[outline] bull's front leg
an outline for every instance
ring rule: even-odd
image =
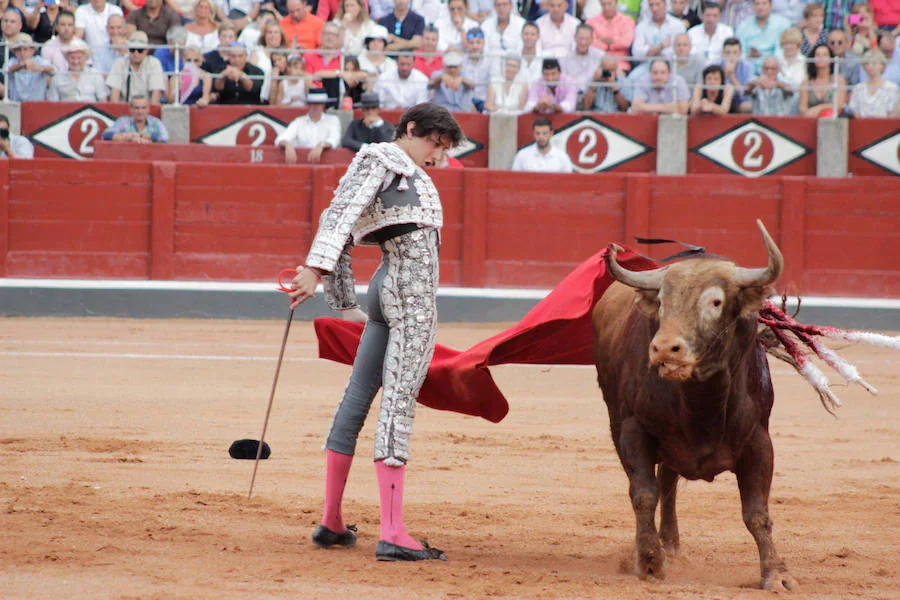
[[[661,463],[658,469],[659,492],[661,501],[660,512],[660,524],[659,528],[660,538],[667,556],[671,558],[678,554],[680,543],[676,509],[677,484],[679,477],[679,473]]]
[[[768,590],[785,589],[794,591],[797,587],[797,583],[776,551],[772,535],[772,522],[769,516],[768,502],[773,472],[774,453],[769,433],[764,429],[758,426],[736,466],[736,475],[741,497],[743,521],[758,545],[761,573],[761,588]]]
[[[655,513],[658,501],[658,489],[655,473],[656,443],[644,430],[635,418],[628,418],[622,421],[619,447],[621,460],[629,480],[629,491],[636,520],[636,573],[642,580],[651,575],[661,579],[665,578],[666,555],[661,545],[655,524]]]

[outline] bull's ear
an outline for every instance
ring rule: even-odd
[[[741,317],[746,318],[754,317],[757,312],[762,309],[765,303],[766,299],[775,294],[775,290],[770,286],[758,286],[743,288],[739,291],[738,300],[741,310]]]
[[[635,289],[635,306],[643,313],[649,317],[658,318],[660,304],[657,290],[645,290]]]

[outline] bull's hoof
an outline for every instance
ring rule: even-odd
[[[665,540],[661,540],[665,554],[668,559],[674,559],[679,555],[680,551],[680,545],[678,541],[673,542]]]
[[[764,576],[761,582],[761,589],[769,591],[779,591],[783,590],[790,591],[799,591],[799,587],[796,581],[786,568],[783,567],[774,569]]]
[[[645,580],[651,576],[661,580],[665,579],[666,575],[666,552],[660,547],[650,549],[640,550],[636,550],[635,565],[636,573],[641,580]]]

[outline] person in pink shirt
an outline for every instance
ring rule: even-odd
[[[559,60],[555,58],[544,58],[542,66],[542,80],[531,85],[524,111],[546,114],[563,113],[570,113],[575,111],[578,94],[576,86],[572,85],[567,78],[562,76]]]
[[[874,12],[876,24],[881,28],[890,28],[895,34],[900,34],[900,4],[895,0],[869,0],[869,4]]]
[[[619,12],[617,6],[617,0],[600,0],[601,8],[601,13],[595,17],[586,21],[587,25],[591,26],[595,32],[593,45],[605,51],[606,55],[628,57],[634,37],[635,21]],[[621,68],[629,70],[632,66],[624,60],[619,63]]]

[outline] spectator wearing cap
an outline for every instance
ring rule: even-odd
[[[397,109],[406,109],[429,100],[428,86],[429,78],[414,68],[415,58],[410,55],[399,55],[396,60],[398,70],[394,73],[387,73],[379,77],[374,86],[373,91],[377,93],[381,105],[388,110]]]
[[[117,14],[113,14],[108,18],[106,29],[109,40],[108,44],[100,46],[91,46],[93,66],[99,71],[105,75],[110,72],[115,61],[119,58],[128,57],[128,38],[124,16]]]
[[[455,52],[450,52],[444,56],[443,69],[435,73],[430,80],[428,86],[433,92],[432,101],[446,108],[452,112],[472,112],[475,108],[473,101],[473,84],[462,76],[461,69],[463,62],[463,56]]]
[[[97,48],[109,46],[110,38],[107,29],[107,22],[111,16],[116,15],[124,17],[122,9],[104,0],[92,0],[88,3],[78,6],[75,12],[76,35],[84,39],[96,54]]]
[[[574,43],[574,51],[560,60],[562,72],[576,87],[579,94],[583,94],[597,71],[604,53],[593,45],[594,29],[588,25],[582,24],[577,28]]]
[[[734,36],[733,29],[721,21],[721,9],[719,4],[706,0],[701,6],[701,15],[702,23],[689,29],[688,33],[691,42],[692,52],[704,58],[707,63],[716,63],[721,60],[724,41]]]
[[[68,69],[68,65],[64,50],[71,45],[76,38],[75,33],[75,27],[74,14],[66,10],[61,10],[57,18],[55,27],[56,31],[56,35],[51,39],[42,45],[41,54],[58,72],[64,71]]]
[[[565,151],[552,144],[553,127],[549,117],[538,117],[532,124],[534,143],[524,147],[517,152],[512,165],[512,171],[563,173],[573,173],[573,166],[571,160]]]
[[[2,67],[6,58],[6,47],[12,47],[15,39],[22,30],[24,22],[21,11],[17,8],[13,6],[8,6],[3,12],[0,18],[0,32],[2,32],[2,41],[0,41],[0,67]],[[12,56],[11,50],[9,55]]]
[[[631,101],[621,92],[625,80],[616,56],[612,55],[606,55],[601,60],[600,67],[593,76],[592,81],[585,91],[582,99],[580,108],[585,111],[603,113],[611,113],[628,110]]]
[[[651,60],[650,75],[643,78],[635,90],[632,105],[632,112],[639,114],[687,114],[690,97],[690,93],[686,83],[682,77],[678,75],[672,76],[668,62],[660,58]]]
[[[91,54],[91,48],[82,40],[77,38],[64,48],[68,68],[64,71],[58,71],[52,78],[47,95],[47,100],[54,101],[79,102],[105,102],[109,96],[109,90],[101,73],[93,67],[86,64]]]
[[[485,44],[483,31],[479,28],[475,28],[467,32],[465,46],[466,52],[464,56],[461,72],[463,78],[473,85],[473,101],[476,108],[479,112],[483,112],[486,99],[488,86],[490,82],[493,64],[483,54]]]
[[[540,37],[539,30],[536,24],[532,22],[528,22],[523,27],[522,32],[522,36],[521,64],[519,78],[530,85],[538,81],[542,78],[542,67],[543,61],[542,50],[540,46]]]
[[[464,51],[465,35],[469,30],[479,27],[479,23],[468,16],[468,0],[449,0],[446,13],[439,18],[435,25],[439,33],[438,49],[440,52],[455,51]]]
[[[238,31],[239,31],[255,20],[260,11],[260,0],[216,0],[217,7],[216,11],[218,19],[223,22],[227,21],[232,23]]]
[[[281,19],[280,24],[288,39],[291,46],[296,46],[302,49],[317,49],[320,42],[322,29],[324,25],[324,21],[311,13],[306,0],[287,0],[288,15]]]
[[[672,46],[676,35],[687,32],[682,21],[667,13],[665,0],[649,0],[650,18],[637,24],[635,31],[632,53],[635,58],[642,60],[650,60],[657,56],[670,57],[674,54]]]
[[[635,29],[635,21],[618,11],[617,0],[600,0],[601,13],[586,22],[595,32],[593,44],[609,55],[626,58],[630,55],[630,50],[634,39]],[[627,61],[621,61],[620,67],[627,70],[632,67]]]
[[[360,107],[362,111],[362,118],[353,120],[345,132],[341,142],[342,146],[355,152],[360,150],[364,145],[374,143],[389,142],[393,139],[394,127],[380,116],[380,106],[379,95],[375,93],[364,93],[361,98]]]
[[[139,95],[150,98],[151,104],[159,104],[166,87],[165,77],[159,60],[149,54],[146,33],[137,31],[130,36],[128,43],[129,56],[116,59],[107,78],[107,84],[110,89],[110,102],[129,101],[132,96]]]
[[[522,29],[526,22],[524,18],[514,13],[512,0],[493,0],[494,11],[482,21],[481,28],[485,32],[486,51],[488,55],[504,56],[511,52],[519,53],[522,47]]]
[[[743,21],[735,30],[735,35],[741,42],[744,53],[745,59],[753,65],[756,72],[760,70],[763,58],[772,55],[781,54],[780,39],[781,34],[792,25],[784,16],[772,13],[772,5],[771,0],[754,0],[754,17]]]
[[[137,31],[142,31],[147,34],[149,44],[156,46],[163,46],[167,43],[166,35],[169,29],[176,26],[181,26],[181,16],[163,0],[145,0],[144,6],[129,12],[126,19],[127,28],[129,35]]]
[[[213,87],[218,96],[216,102],[218,104],[256,105],[261,104],[261,90],[264,78],[264,71],[249,62],[246,47],[239,42],[233,42],[228,51],[228,66],[214,78]]]
[[[284,150],[286,164],[293,164],[297,163],[296,149],[310,149],[306,160],[311,163],[319,163],[324,150],[339,147],[340,143],[340,123],[337,116],[325,113],[325,106],[330,100],[324,90],[312,90],[307,95],[308,113],[292,121],[284,131],[275,138],[275,145]]]
[[[330,22],[325,24],[322,30],[322,36],[319,51],[305,54],[305,61],[306,71],[315,76],[332,101],[328,108],[337,108],[337,100],[340,95],[341,52],[340,29],[336,24]]]
[[[434,25],[429,25],[424,29],[422,46],[417,50],[414,64],[415,68],[430,78],[434,72],[443,69],[443,57],[438,53],[439,33],[437,29]]]
[[[548,12],[537,20],[536,23],[540,31],[540,38],[544,56],[560,58],[566,56],[570,51],[577,27],[581,22],[567,12],[568,6],[566,0],[545,0],[544,4],[547,8]]]
[[[386,50],[391,51],[416,50],[421,44],[425,21],[423,17],[410,9],[410,0],[395,0],[393,12],[383,17],[378,21],[388,32],[389,38]]]
[[[102,140],[144,144],[153,143],[166,143],[170,140],[167,130],[161,120],[149,114],[149,103],[147,97],[140,95],[135,95],[129,100],[130,115],[118,118],[110,127],[105,130],[102,136]]]
[[[567,78],[562,75],[559,60],[552,58],[544,58],[542,68],[542,80],[531,85],[525,108],[526,112],[544,113],[548,114],[557,113],[570,113],[575,111],[578,97],[577,88],[569,82]]]
[[[34,150],[33,146],[27,137],[15,134],[10,131],[10,125],[8,117],[4,114],[0,114],[0,158],[9,158],[32,159],[34,156]]]
[[[794,95],[794,91],[790,85],[781,75],[781,65],[777,57],[769,56],[763,59],[761,75],[757,78],[749,82],[745,88],[745,95],[752,99],[752,113],[756,115],[779,116],[785,116],[791,114]]]
[[[37,101],[45,100],[49,82],[56,69],[40,56],[35,56],[36,47],[30,35],[20,32],[12,41],[11,48],[13,56],[10,60],[8,67],[8,92],[9,100],[16,102]]]
[[[376,78],[386,73],[395,73],[397,69],[396,62],[385,55],[384,50],[387,44],[388,34],[384,27],[378,25],[378,28],[373,30],[366,38],[365,42],[366,50],[358,57],[359,61],[360,70],[369,74],[370,79],[373,83]]]
[[[723,45],[723,60],[716,64],[722,67],[726,78],[726,82],[731,84],[734,88],[734,98],[741,112],[748,113],[751,108],[750,98],[744,96],[744,89],[747,83],[755,78],[755,71],[751,64],[743,59],[740,41],[736,38],[728,38]]]

